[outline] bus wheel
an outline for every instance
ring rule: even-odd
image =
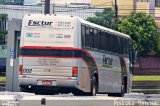
[[[91,90],[90,95],[92,96],[96,96],[96,94],[98,90],[98,84],[95,76],[94,76],[91,83]]]
[[[74,91],[71,92],[75,95],[73,96],[84,96],[85,94],[85,93],[79,90],[75,89]]]
[[[124,81],[123,80],[121,87],[121,93],[108,93],[108,96],[119,97],[124,97],[124,95],[127,91],[127,83]]]
[[[121,93],[117,96],[123,97],[124,95],[127,91],[127,86],[126,81],[123,81],[121,87]]]
[[[20,87],[20,92],[30,92],[29,88],[28,90],[27,88],[28,87]]]

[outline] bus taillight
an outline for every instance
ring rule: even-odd
[[[19,67],[19,71],[20,75],[22,75],[23,65],[20,65]]]
[[[77,77],[78,75],[78,67],[73,67],[72,70],[72,75],[73,77]]]

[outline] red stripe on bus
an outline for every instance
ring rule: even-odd
[[[67,47],[57,47],[43,46],[24,46],[20,48],[24,48],[28,49],[26,48],[31,49],[42,49],[47,50],[51,49],[60,50],[80,50],[84,52],[90,56],[95,64],[96,64],[97,69],[98,68],[95,60],[92,56],[87,50],[79,48]],[[44,56],[43,55],[43,57],[44,57]]]
[[[33,49],[53,49],[66,50],[82,50],[78,48],[68,47],[57,47],[43,46],[24,46],[20,48]]]
[[[20,57],[33,57],[46,58],[81,58],[84,59],[82,57],[78,57],[68,56],[42,56],[30,55],[20,55]]]

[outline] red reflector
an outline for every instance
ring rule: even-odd
[[[78,67],[73,67],[72,70],[72,75],[73,77],[77,77],[78,75]]]
[[[26,76],[22,76],[22,78],[26,78]]]
[[[19,72],[21,76],[22,74],[23,66],[21,64],[19,67]]]
[[[68,80],[72,80],[72,78],[70,77],[68,77]]]

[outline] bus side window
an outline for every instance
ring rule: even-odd
[[[98,50],[100,43],[99,45],[100,41],[100,35],[98,34],[100,34],[98,30],[94,29],[94,41],[93,39],[94,43],[94,49]]]
[[[125,49],[125,42],[124,38],[121,38],[121,54],[124,55],[125,51],[124,53]]]
[[[93,49],[94,49],[94,34],[93,30],[94,32],[93,28],[90,28],[89,38],[90,44],[90,48]]]
[[[108,34],[109,38],[108,36],[108,42],[109,50],[108,51],[112,52],[113,48],[112,50],[113,46],[113,41],[112,37],[113,35],[112,34]]]
[[[129,58],[131,63],[133,63],[133,58],[132,55],[133,57],[132,51],[133,53],[133,47],[132,42],[133,41],[129,40]]]
[[[111,40],[113,40],[112,45],[113,45],[112,48],[114,53],[116,53],[117,49],[117,40],[115,35],[112,36],[113,39]]]
[[[126,54],[125,52],[126,56],[129,56],[129,39],[126,39]]]
[[[101,31],[101,43],[100,41],[101,45],[100,43],[101,47],[100,45],[101,49],[101,50],[105,51],[106,39],[105,32]]]
[[[101,31],[99,29],[98,33],[97,37],[98,35],[98,42],[99,40],[98,45],[98,47],[97,45],[99,51],[101,47]]]
[[[82,24],[81,31],[81,37],[82,35],[81,40],[82,48],[86,47],[85,46],[85,39],[86,31],[85,33],[86,27],[83,25]]]
[[[123,54],[125,57],[125,51],[126,49],[125,46],[126,48],[125,44],[126,46],[125,38],[123,38]]]
[[[110,41],[109,36],[110,36],[108,32],[106,32],[106,47],[105,47],[107,52],[108,50],[109,52],[109,47],[110,49],[109,44],[109,39]]]
[[[125,56],[129,56],[129,39],[123,38],[123,42],[124,46],[123,45],[124,49],[123,53]]]
[[[119,44],[119,36],[115,36],[114,34],[114,43],[115,41],[113,49],[114,47],[115,49],[115,53],[119,54],[119,47],[120,49]]]
[[[121,37],[117,36],[118,41],[117,45],[118,43],[117,48],[118,46],[118,54],[121,54],[121,47],[120,38]]]
[[[90,47],[90,39],[89,36],[90,38],[89,27],[86,27],[85,30],[85,47],[91,48]]]

